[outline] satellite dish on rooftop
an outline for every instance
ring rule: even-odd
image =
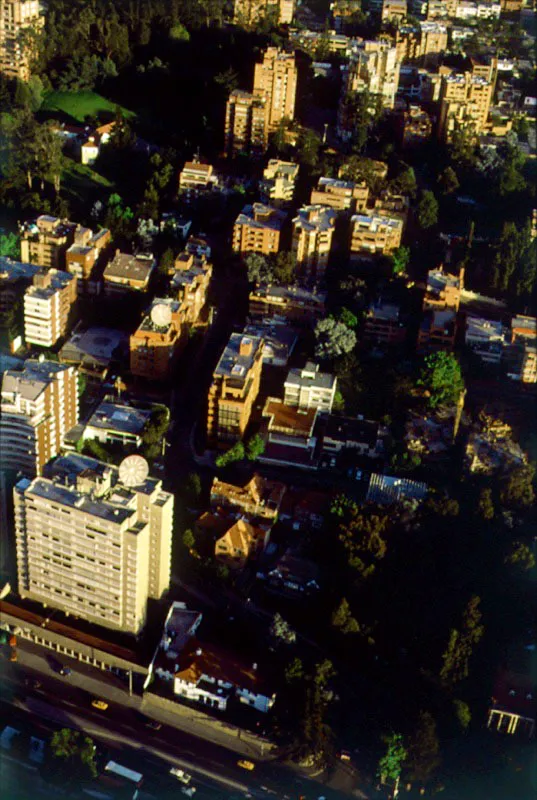
[[[122,483],[128,487],[135,487],[144,483],[148,476],[149,472],[149,467],[147,462],[141,455],[131,455],[124,459],[119,466],[119,476]]]
[[[171,323],[172,317],[172,312],[170,306],[164,303],[157,303],[151,310],[151,320],[156,326],[163,327],[167,327]]]

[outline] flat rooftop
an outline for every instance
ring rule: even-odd
[[[254,362],[255,358],[263,344],[263,340],[257,336],[248,336],[244,334],[236,333],[232,333],[215,370],[215,376],[231,377],[238,380],[245,379]],[[241,354],[241,347],[243,351]]]
[[[81,332],[75,332],[61,349],[60,354],[61,360],[68,361],[84,360],[84,356],[88,356],[97,360],[107,363],[112,359],[115,350],[127,341],[127,337],[123,332],[109,328],[94,327]]]
[[[64,365],[57,362],[47,361],[39,361],[27,360],[23,365],[23,369],[19,371],[15,370],[7,370],[4,374],[2,384],[2,394],[7,393],[13,393],[21,396],[26,400],[31,401],[35,401],[45,389],[54,379],[56,375],[69,369],[68,365]]]
[[[150,411],[139,410],[129,406],[103,401],[94,412],[88,422],[86,426],[106,430],[111,430],[138,435],[143,429],[151,414]]]
[[[300,437],[311,436],[318,412],[316,408],[306,410],[302,410],[296,407],[292,407],[272,398],[268,398],[262,415],[269,417],[269,431],[275,429],[283,430]]]
[[[151,256],[145,256],[117,253],[113,259],[107,266],[104,271],[103,276],[105,280],[127,280],[147,282],[155,266],[155,259]]]

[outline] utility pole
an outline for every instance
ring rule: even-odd
[[[131,698],[133,693],[132,678],[132,669],[129,669],[128,673],[129,679],[129,696],[131,696]]]

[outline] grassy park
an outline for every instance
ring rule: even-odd
[[[41,111],[51,113],[56,112],[60,112],[70,117],[77,122],[83,122],[88,115],[95,116],[103,112],[107,112],[112,115],[117,107],[117,104],[97,93],[92,91],[72,92],[65,92],[55,91],[47,94],[41,107]],[[134,113],[123,108],[123,112],[126,117],[133,117]]]

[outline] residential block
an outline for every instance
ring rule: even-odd
[[[283,120],[293,121],[294,117],[297,82],[297,67],[294,53],[288,53],[276,47],[268,47],[263,54],[263,62],[255,64],[253,91],[254,96],[262,98],[266,100],[268,132],[275,131]]]
[[[226,446],[242,437],[248,424],[253,406],[259,391],[262,370],[263,340],[255,337],[249,337],[233,332],[213,374],[213,378],[208,397],[207,433],[208,439],[212,444]]]
[[[16,78],[22,81],[28,81],[30,74],[30,61],[33,54],[32,46],[29,41],[28,34],[37,33],[44,27],[45,22],[42,3],[37,0],[0,0],[0,72],[4,74],[9,78]]]
[[[336,212],[330,207],[316,204],[305,206],[299,209],[297,215],[293,220],[292,249],[296,255],[297,271],[302,280],[313,283],[322,281],[330,256],[335,228]]]
[[[64,435],[78,423],[78,377],[75,368],[43,359],[37,360],[26,360],[22,371],[8,370],[4,372],[1,384],[0,449],[3,469],[22,471],[27,477],[41,475],[45,464],[60,452]]]
[[[24,335],[27,343],[36,344],[42,347],[51,347],[67,334],[71,323],[77,296],[77,280],[72,274],[55,269],[41,270],[34,275],[31,286],[26,289],[24,297]]]
[[[145,626],[148,598],[160,599],[169,588],[173,513],[173,495],[163,491],[161,481],[148,477],[133,485],[134,478],[125,483],[116,467],[75,453],[56,459],[48,476],[20,480],[14,489],[18,590],[20,596],[57,608],[78,618],[116,630],[138,635]]]
[[[283,226],[287,216],[284,211],[259,203],[245,206],[235,221],[232,240],[232,248],[234,252],[242,256],[250,252],[257,252],[267,255],[275,254],[279,251],[281,234]]]

